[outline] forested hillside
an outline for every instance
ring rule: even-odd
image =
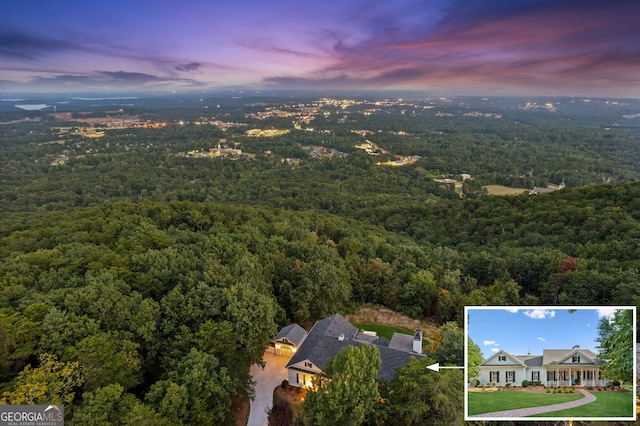
[[[636,304],[640,295],[638,257],[640,184],[622,184],[559,192],[555,194],[461,201],[439,201],[394,212],[392,208],[368,218],[386,225],[393,232],[358,221],[326,214],[184,202],[156,203],[123,203],[46,213],[31,213],[5,225],[1,243],[2,250],[0,315],[3,339],[1,372],[8,401],[24,401],[30,369],[11,381],[26,366],[45,354],[64,368],[84,368],[83,382],[76,388],[42,389],[42,395],[76,401],[78,419],[104,402],[105,393],[130,393],[140,398],[126,397],[133,411],[191,422],[229,420],[232,397],[239,388],[248,389],[250,364],[258,361],[278,327],[291,321],[307,323],[364,302],[378,303],[441,324],[451,320],[460,322],[463,305],[506,304]],[[171,401],[182,400],[181,412]]]
[[[488,108],[482,105],[438,107],[446,119],[424,111],[406,115],[396,105],[369,115],[362,104],[349,113],[337,107],[315,117],[316,133],[295,131],[279,138],[248,138],[240,130],[172,123],[159,129],[115,129],[96,141],[70,133],[57,142],[52,117],[42,114],[42,122],[25,122],[2,128],[0,186],[0,401],[12,403],[64,403],[68,424],[83,424],[101,414],[112,424],[231,424],[234,400],[252,392],[249,372],[281,326],[294,322],[309,326],[316,320],[337,312],[347,313],[366,303],[382,305],[435,325],[441,334],[457,337],[435,343],[428,354],[438,362],[462,363],[463,306],[468,305],[637,305],[640,301],[640,183],[630,181],[638,177],[636,128],[605,129],[585,121],[557,133],[567,117],[531,115],[501,107],[510,124],[490,125],[483,118],[463,116],[472,108]],[[549,194],[491,197],[481,190],[482,183],[544,184],[565,178],[570,186]],[[399,155],[423,155],[420,161],[400,167],[377,167],[377,160],[395,158],[387,152],[375,157],[353,147],[363,138],[352,130],[372,127],[370,139]],[[245,158],[202,158],[185,155],[189,150],[213,150],[225,137],[256,155]],[[223,110],[227,120],[247,120],[265,108],[236,103]],[[385,419],[397,419],[402,410],[410,410],[415,390],[395,393],[400,405],[384,407]],[[478,173],[457,192],[433,178],[467,171]],[[324,142],[346,155],[313,159],[301,145]],[[194,110],[169,109],[157,112],[163,119],[186,114],[197,118]],[[261,122],[262,127],[293,125],[280,118]],[[444,407],[461,403],[453,393]],[[604,114],[599,120],[610,122],[615,117]]]

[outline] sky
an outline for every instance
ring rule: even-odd
[[[598,335],[598,325],[602,317],[609,317],[616,310],[612,308],[593,309],[577,308],[575,312],[570,313],[568,308],[533,307],[507,310],[503,308],[469,308],[467,331],[468,335],[480,348],[486,360],[502,349],[511,355],[542,355],[544,349],[570,349],[577,344],[582,349],[588,349],[598,354],[596,339]]]
[[[4,0],[0,9],[0,92],[39,91],[79,92],[84,91],[175,90],[209,90],[235,88],[276,89],[403,89],[445,94],[627,97],[640,98],[640,0],[392,0],[126,0],[88,1]]]

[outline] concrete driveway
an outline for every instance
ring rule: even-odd
[[[277,356],[273,353],[273,349],[268,349],[263,356],[263,360],[266,364],[264,369],[255,363],[251,368],[251,375],[255,383],[255,397],[250,406],[250,413],[248,421],[248,426],[267,426],[267,410],[271,408],[272,404],[274,388],[282,383],[282,381],[288,378],[287,371],[284,367],[290,358],[286,356]]]

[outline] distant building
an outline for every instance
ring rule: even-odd
[[[557,184],[549,184],[546,188],[535,186],[531,192],[531,194],[548,193],[563,189],[567,186],[565,184],[564,179],[563,179],[561,183],[556,185]]]

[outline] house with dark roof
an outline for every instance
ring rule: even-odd
[[[306,330],[297,324],[290,324],[289,326],[283,327],[271,343],[274,348],[274,353],[277,355],[291,356],[295,353],[307,336]]]
[[[414,357],[423,357],[422,350],[422,331],[418,330],[413,336],[395,333],[390,341],[383,337],[379,338],[373,333],[360,331],[339,314],[335,314],[316,322],[292,356],[285,367],[288,371],[288,380],[291,385],[301,387],[311,387],[313,376],[322,375],[328,360],[335,357],[345,346],[375,345],[379,350],[382,363],[379,378],[389,381],[396,377],[395,369],[406,364]],[[278,336],[286,329],[292,326],[288,326],[279,332]]]
[[[502,350],[490,357],[479,366],[479,378],[481,386],[490,383],[500,386],[520,386],[523,380],[538,382],[547,386],[572,386],[578,384],[596,386],[605,386],[606,382],[599,367],[604,363],[590,350],[582,349],[577,345],[570,349],[544,349],[542,355],[532,355],[518,356],[512,355]]]

